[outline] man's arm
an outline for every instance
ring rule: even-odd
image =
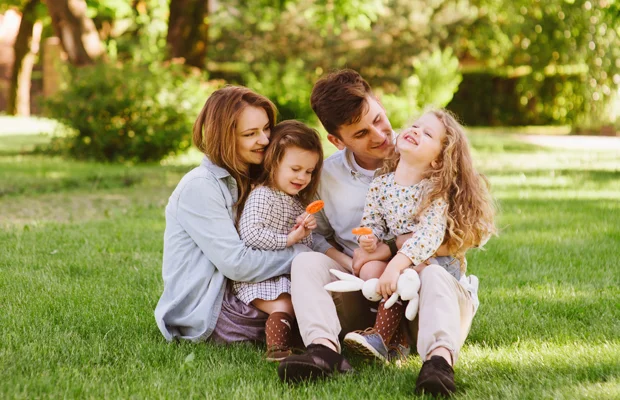
[[[325,254],[332,259],[337,262],[342,266],[351,271],[353,270],[352,266],[352,262],[353,262],[352,258],[333,247],[328,250]]]

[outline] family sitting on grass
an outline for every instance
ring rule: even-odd
[[[341,354],[341,339],[349,350],[388,362],[404,361],[414,343],[424,362],[415,385],[416,392],[449,395],[456,391],[453,367],[468,333],[477,305],[477,279],[465,275],[467,249],[483,245],[494,232],[494,209],[485,178],[474,169],[464,130],[449,112],[437,109],[426,113],[396,136],[383,108],[364,79],[356,71],[344,70],[330,74],[317,82],[312,91],[311,106],[328,134],[328,140],[340,150],[324,161],[320,134],[298,121],[276,122],[276,108],[268,99],[243,87],[228,86],[211,94],[194,124],[193,142],[205,155],[201,165],[184,176],[169,199],[166,209],[163,266],[164,290],[154,314],[165,339],[211,340],[218,343],[266,340],[266,360],[279,362],[278,377],[285,382],[307,381],[353,371],[351,365]],[[407,304],[400,299],[386,309],[385,302],[396,290],[399,277],[408,268],[420,274],[419,306],[414,322],[403,318]],[[338,279],[330,270],[354,274],[365,280],[378,278],[376,289],[382,300],[369,302],[360,291],[330,292],[323,287]],[[308,204],[317,199],[324,201],[324,208],[314,215],[305,211]],[[369,234],[354,235],[355,227],[370,228]]]

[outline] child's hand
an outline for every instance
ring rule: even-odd
[[[386,300],[396,291],[397,287],[397,283],[400,276],[401,272],[399,268],[393,265],[388,264],[382,275],[381,275],[377,284],[377,292],[382,295],[385,300]]]
[[[298,242],[307,236],[311,231],[307,229],[305,229],[303,225],[299,224],[294,227],[292,231],[288,234],[286,246],[289,247]]]
[[[304,226],[306,229],[311,231],[317,228],[317,222],[313,214],[311,214],[304,218],[305,221]]]
[[[359,241],[360,247],[369,253],[373,253],[376,250],[378,241],[377,237],[373,234],[374,235],[364,235],[359,237]]]

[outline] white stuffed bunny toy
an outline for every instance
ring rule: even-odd
[[[405,315],[408,320],[413,321],[418,312],[420,281],[418,273],[412,269],[406,269],[400,276],[398,280],[396,292],[385,302],[384,308],[388,309],[397,301],[399,297],[403,300],[409,301],[405,311]],[[364,281],[356,276],[333,269],[329,271],[341,280],[332,282],[324,286],[326,290],[334,292],[349,292],[361,290],[363,295],[369,300],[374,302],[379,301],[382,297],[376,290],[378,279],[375,278]]]

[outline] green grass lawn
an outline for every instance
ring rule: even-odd
[[[157,165],[130,167],[68,161],[29,153],[34,145],[46,142],[46,137],[16,133],[0,135],[0,398],[307,398],[311,399],[362,398],[411,398],[421,362],[416,355],[400,368],[352,358],[357,374],[319,383],[290,387],[277,381],[276,365],[262,361],[263,349],[252,345],[221,347],[210,344],[166,343],[156,327],[152,313],[162,289],[161,264],[164,223],[163,212],[168,197],[181,176],[200,159],[196,152]],[[478,166],[489,176],[502,211],[499,218],[500,236],[491,240],[485,250],[470,253],[469,270],[481,279],[481,305],[456,368],[457,398],[534,399],[620,399],[620,155],[616,152],[587,152],[548,150],[521,143],[513,136],[486,132],[471,135]]]

